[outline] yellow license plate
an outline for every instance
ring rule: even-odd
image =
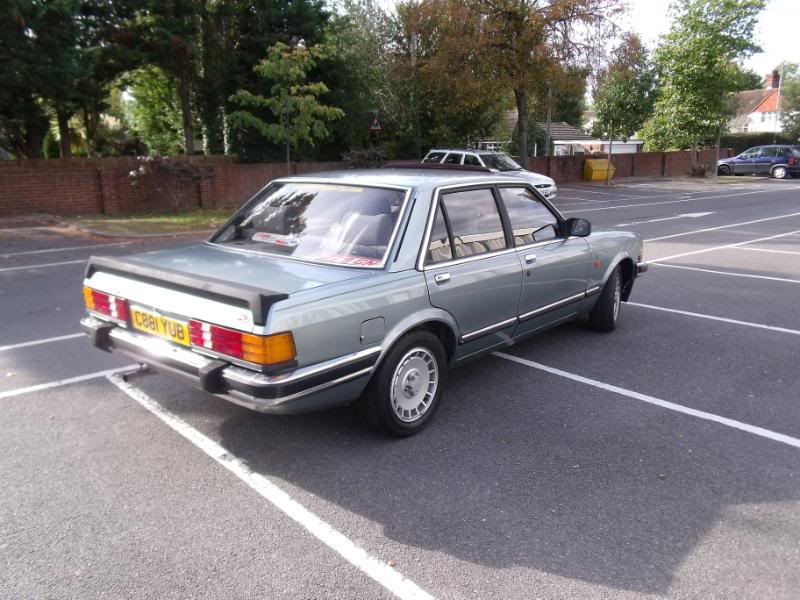
[[[131,318],[133,327],[140,330],[169,340],[176,343],[188,346],[190,343],[190,339],[188,323],[179,321],[136,307],[131,307]]]

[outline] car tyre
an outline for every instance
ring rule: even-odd
[[[773,168],[771,173],[774,178],[779,179],[784,179],[787,177],[788,171],[785,167],[781,166],[777,166]]]
[[[597,302],[589,314],[589,323],[592,328],[598,331],[605,332],[612,332],[616,327],[620,312],[622,291],[620,267],[618,265],[614,270],[604,286],[599,298]]]
[[[731,175],[731,168],[727,165],[720,165],[718,168],[718,175],[723,176],[727,176]]]
[[[447,358],[441,342],[437,336],[427,330],[417,330],[404,336],[394,344],[385,356],[357,404],[358,413],[362,422],[371,429],[397,437],[406,437],[418,433],[429,423],[440,403],[447,377]]]

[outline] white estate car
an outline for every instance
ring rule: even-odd
[[[505,153],[485,150],[445,149],[431,149],[423,159],[421,163],[431,163],[474,166],[488,168],[495,172],[500,172],[506,175],[518,177],[531,183],[542,195],[551,200],[557,196],[557,188],[553,179],[541,174],[526,170]]]

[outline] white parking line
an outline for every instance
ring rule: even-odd
[[[651,396],[585,377],[505,353],[495,352],[495,356],[552,374],[654,405],[670,410],[717,423],[794,447],[800,449],[800,439],[752,425],[739,421],[667,401]]]
[[[634,204],[611,206],[564,211],[564,213],[587,212],[606,210],[612,210],[635,207],[663,205],[664,204],[681,203],[714,199],[721,198],[727,198],[762,193],[764,189],[733,194],[727,194],[712,196],[707,196],[696,198],[685,198],[681,199],[656,202],[649,202]],[[800,187],[795,187],[791,188],[786,188],[782,190],[770,190],[775,192],[779,191],[798,190]]]
[[[42,339],[4,346],[0,346],[0,352],[7,351],[32,346],[76,338],[86,336],[82,333],[74,333],[65,335]]]
[[[662,262],[683,257],[702,253],[748,245],[754,243],[760,242],[796,234],[800,233],[800,229],[788,232],[774,235],[745,241],[718,246],[711,247],[677,254],[659,258],[647,260],[650,264]]]
[[[742,250],[763,252],[772,253],[791,255],[800,255],[800,252],[772,249],[756,248],[745,246],[734,248],[737,250]]]
[[[652,305],[627,301],[627,305],[639,307],[687,316],[706,319],[716,321],[743,326],[796,335],[800,335],[800,330],[797,330],[769,325],[738,320],[734,319],[699,313],[674,309]]]
[[[0,255],[0,258],[5,258],[17,256],[48,253],[95,248],[126,245],[129,245],[133,242],[120,242],[118,243],[112,243],[98,244],[78,246],[55,248],[7,253]]]
[[[122,367],[95,372],[74,377],[16,389],[0,392],[0,399],[12,397],[45,390],[53,388],[103,377],[137,369],[139,366],[134,364]]]
[[[252,470],[241,460],[217,443],[168,410],[141,390],[127,383],[117,376],[108,376],[108,380],[128,396],[241,480],[252,489],[353,565],[401,599],[431,599],[433,597],[386,563],[372,556],[343,534],[321,519],[264,476]]]
[[[757,279],[791,283],[800,283],[800,280],[794,279],[752,274],[739,273],[687,266],[662,263],[651,262],[654,266],[703,272],[720,275],[724,275],[736,277]]]
[[[23,270],[28,270],[38,268],[45,268],[65,265],[82,263],[86,263],[87,259],[79,259],[81,260],[64,261],[51,263],[39,264],[6,268],[0,268],[0,272],[7,272]]]
[[[652,238],[645,239],[644,241],[649,242],[696,234],[736,227],[746,225],[768,221],[800,216],[800,212],[764,218],[743,222],[689,231],[673,234]]]

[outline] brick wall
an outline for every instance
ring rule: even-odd
[[[150,176],[138,179],[135,185],[129,174],[141,164],[134,158],[122,158],[0,161],[0,217],[27,215],[37,213],[64,215],[99,213],[112,214],[131,211],[168,209],[174,201],[180,208],[238,206],[269,181],[286,175],[286,163],[239,164],[226,157],[193,157],[189,160],[207,173],[206,177],[198,183],[188,183],[178,177],[170,178]],[[293,173],[307,173],[339,169],[343,164],[335,162],[292,163]]]
[[[269,181],[286,174],[285,163],[238,164],[225,156],[183,158],[206,171],[207,177],[198,183],[188,183],[176,177],[145,177],[135,186],[129,174],[141,164],[134,158],[118,158],[0,161],[0,217],[21,216],[37,213],[64,215],[100,213],[112,214],[131,211],[168,209],[174,201],[181,208],[198,207],[210,208],[238,206]],[[615,154],[613,159],[617,178],[635,177],[680,176],[688,174],[690,169],[689,152]],[[529,169],[551,176],[559,183],[578,182],[582,180],[583,158],[578,156],[532,157],[529,161]],[[292,171],[297,174],[334,170],[343,167],[339,162],[292,163]],[[713,162],[713,150],[702,150],[699,162],[709,164]],[[730,149],[721,149],[720,156],[725,157],[732,155]]]

